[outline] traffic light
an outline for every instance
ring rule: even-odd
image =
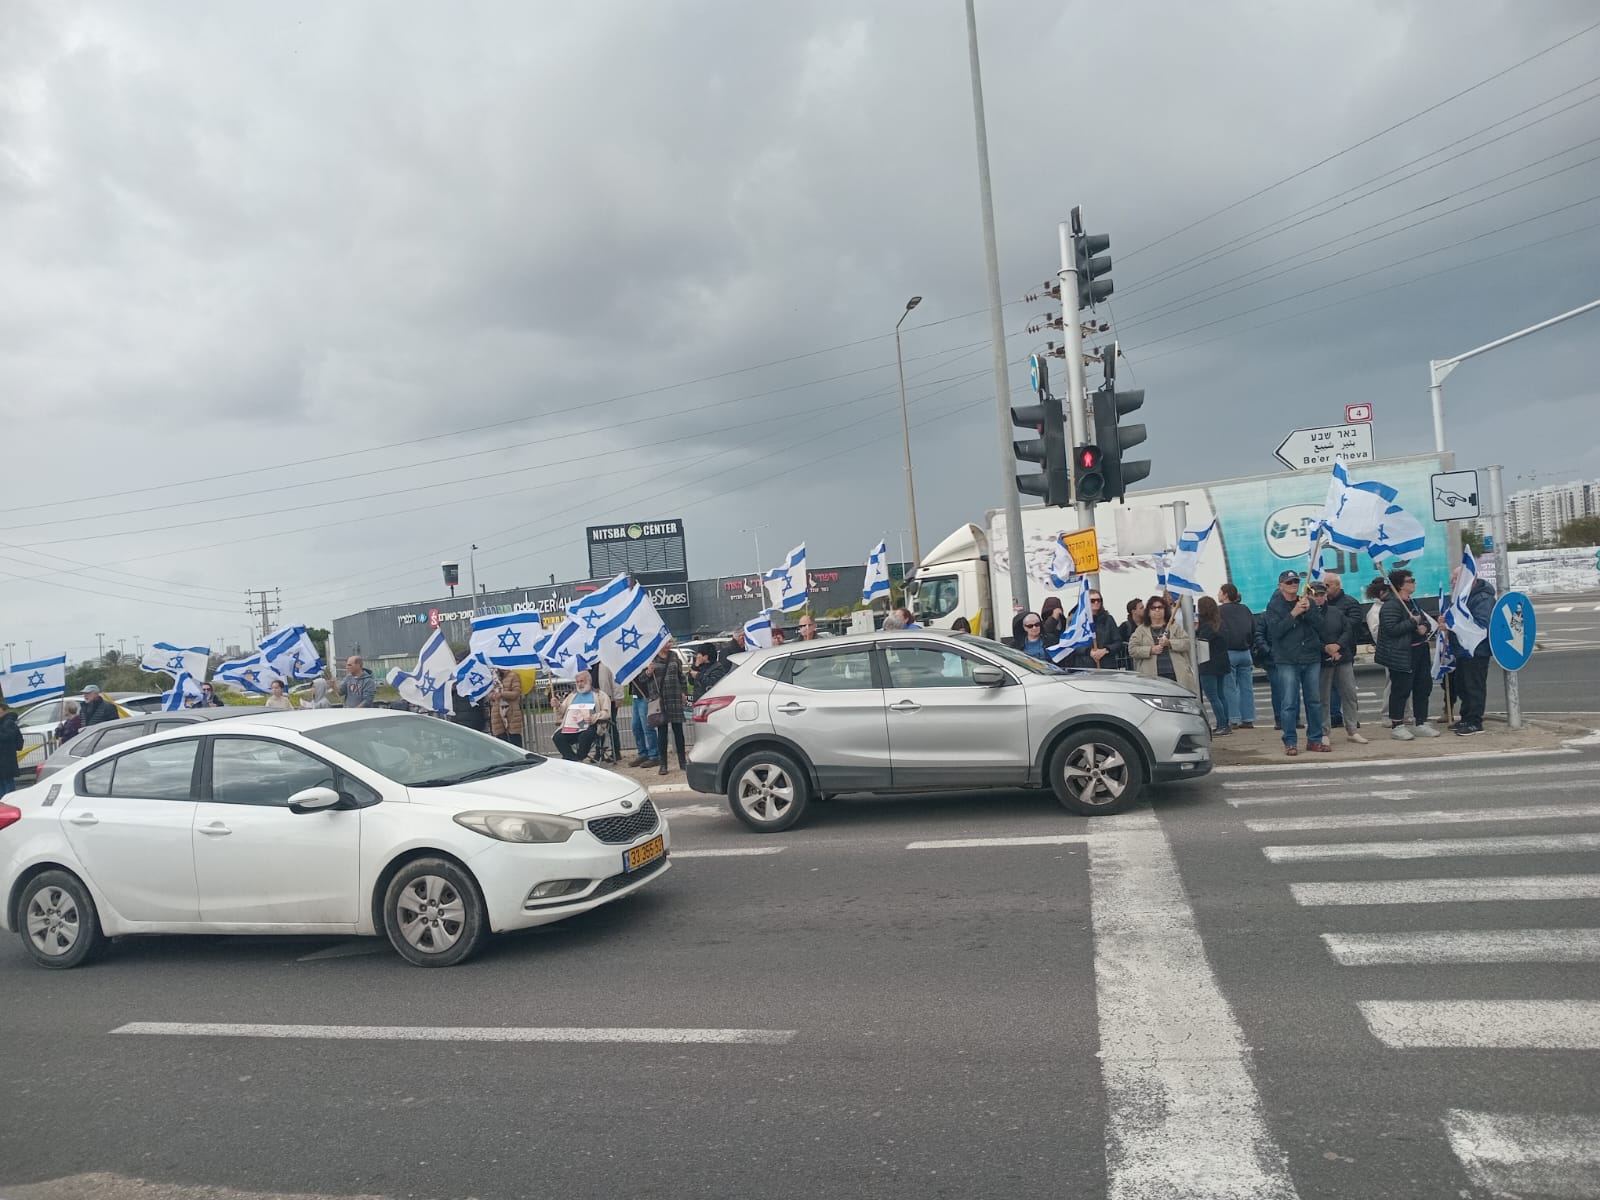
[[[1102,494],[1095,499],[1124,499],[1128,486],[1148,477],[1152,468],[1149,460],[1124,462],[1123,452],[1145,441],[1148,435],[1144,424],[1123,426],[1120,418],[1141,408],[1144,402],[1144,389],[1117,392],[1116,385],[1117,342],[1096,350],[1103,364],[1104,382],[1091,396],[1096,446],[1100,454],[1099,468],[1103,483]]]
[[[1104,472],[1104,454],[1098,445],[1082,445],[1074,449],[1074,469],[1076,480],[1077,498],[1079,502],[1095,502],[1105,499],[1106,478]]]
[[[1046,364],[1036,356],[1032,361],[1033,378],[1038,392],[1039,404],[1010,408],[1012,423],[1039,436],[1012,442],[1017,461],[1042,465],[1043,472],[1016,475],[1016,483],[1019,493],[1040,497],[1047,505],[1064,506],[1070,503],[1070,481],[1064,413],[1061,406],[1048,391],[1048,376]]]
[[[1106,299],[1113,294],[1113,280],[1099,278],[1108,274],[1112,268],[1112,258],[1104,253],[1110,248],[1111,240],[1109,235],[1089,235],[1084,232],[1080,208],[1074,207],[1071,216],[1072,241],[1078,293],[1077,306],[1079,310],[1094,308],[1098,302]]]

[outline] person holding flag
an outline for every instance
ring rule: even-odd
[[[1324,753],[1332,752],[1326,739],[1321,701],[1321,667],[1324,643],[1321,632],[1321,609],[1314,608],[1311,596],[1300,592],[1301,577],[1295,570],[1281,572],[1278,590],[1263,612],[1265,631],[1278,684],[1276,716],[1287,756],[1298,756],[1297,729],[1303,700],[1306,720],[1308,751]]]
[[[484,698],[489,717],[489,731],[495,737],[519,748],[523,748],[524,722],[521,706],[524,689],[521,677],[516,669],[500,668],[495,671],[495,678]]]
[[[1487,696],[1487,682],[1491,651],[1488,636],[1489,624],[1496,601],[1496,590],[1477,576],[1475,560],[1470,549],[1464,549],[1462,563],[1452,572],[1452,597],[1445,615],[1455,661],[1455,691],[1460,700],[1460,718],[1452,728],[1458,736],[1468,736],[1483,732],[1482,722]]]
[[[1407,741],[1419,737],[1438,737],[1438,732],[1427,721],[1432,682],[1430,638],[1434,625],[1413,600],[1417,580],[1409,570],[1395,569],[1389,575],[1391,590],[1381,610],[1375,656],[1377,664],[1388,669],[1390,674],[1388,713],[1392,738]],[[1405,717],[1408,699],[1412,708],[1414,729],[1406,728]]]

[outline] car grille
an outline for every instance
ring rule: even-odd
[[[587,901],[607,895],[622,888],[630,886],[657,873],[666,866],[669,857],[664,855],[653,862],[632,872],[625,872],[603,879],[593,891],[580,899]]]
[[[610,844],[622,844],[630,842],[655,829],[658,823],[658,814],[650,799],[646,798],[637,812],[594,819],[587,822],[588,829],[599,841]]]

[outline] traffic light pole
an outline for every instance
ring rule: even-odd
[[[1510,567],[1510,554],[1507,543],[1507,518],[1501,465],[1487,467],[1489,500],[1492,510],[1491,516],[1497,567],[1496,590],[1501,597],[1512,590]],[[1514,730],[1523,727],[1518,672],[1503,671],[1509,728]]]
[[[1078,300],[1079,292],[1071,225],[1062,221],[1058,226],[1061,267],[1059,275],[1067,388],[1068,444],[1074,448],[1089,444],[1086,378],[1083,357],[1082,335]],[[1094,529],[1094,503],[1079,499],[1077,492],[1077,469],[1072,470],[1072,497],[1079,529]],[[1097,590],[1100,586],[1098,572],[1088,575],[1089,586]]]

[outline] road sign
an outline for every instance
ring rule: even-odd
[[[1336,460],[1350,463],[1375,461],[1371,423],[1353,423],[1344,425],[1295,429],[1273,453],[1286,466],[1295,470],[1314,470],[1330,467]]]
[[[1430,478],[1434,520],[1438,522],[1476,518],[1480,513],[1480,495],[1477,470],[1470,470],[1433,474]]]
[[[1092,528],[1084,530],[1061,534],[1060,539],[1072,557],[1076,569],[1075,573],[1081,575],[1097,573],[1100,569],[1096,531]]]
[[[1534,608],[1526,595],[1518,592],[1507,592],[1497,602],[1491,614],[1489,628],[1489,640],[1494,659],[1505,671],[1514,672],[1525,666],[1533,652],[1536,638],[1537,626]]]
[[[1358,403],[1345,406],[1345,423],[1371,422],[1373,418],[1373,406],[1369,403]]]
[[[1049,392],[1049,373],[1047,360],[1038,355],[1030,355],[1029,364],[1031,386],[1041,397]]]

